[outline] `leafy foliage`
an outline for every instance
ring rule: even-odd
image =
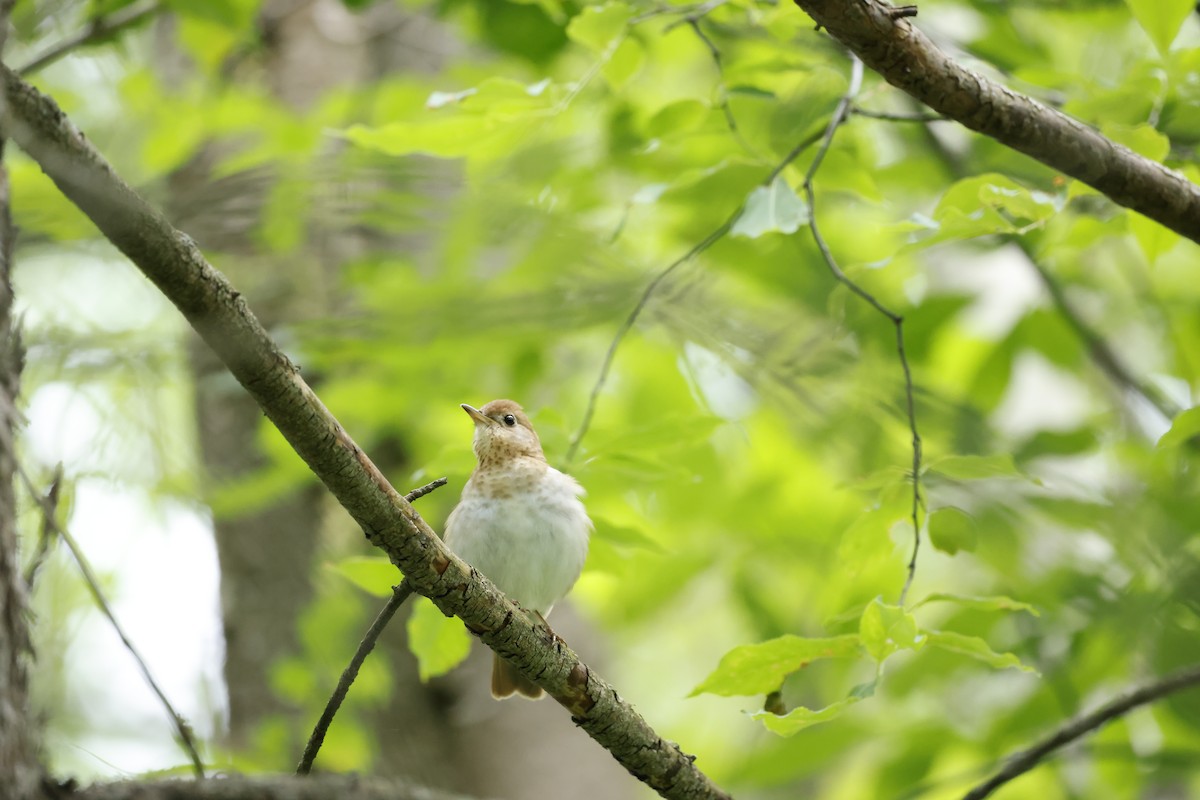
[[[337,303],[314,292],[311,314],[280,323],[305,372],[322,375],[321,397],[369,453],[394,453],[388,474],[402,490],[445,473],[452,486],[419,501],[421,513],[438,528],[474,463],[459,404],[510,395],[529,409],[550,460],[582,481],[597,529],[588,566],[572,598],[605,633],[616,686],[737,796],[883,797],[960,794],[976,772],[1115,688],[1200,658],[1200,505],[1196,504],[1200,317],[1195,245],[1038,164],[948,124],[851,114],[831,138],[808,205],[800,188],[851,71],[845,56],[790,3],[444,2],[425,10],[472,45],[436,75],[408,74],[335,90],[303,113],[284,106],[250,78],[226,79],[221,67],[255,49],[254,3],[178,4],[177,44],[197,63],[195,82],[171,87],[137,58],[124,59],[112,84],[98,89],[64,62],[41,78],[124,173],[152,186],[213,143],[214,185],[265,203],[234,235],[205,237],[229,209],[211,198],[177,203],[179,220],[239,282],[269,298],[282,271],[336,282]],[[1192,2],[1003,3],[942,0],[920,8],[952,47],[999,69],[1013,85],[1196,180],[1200,32]],[[1200,701],[1192,694],[1172,698],[1128,724],[1113,725],[1095,747],[1029,776],[1029,797],[1129,797],[1200,792]],[[919,475],[926,523],[910,605],[900,599],[912,547],[912,443],[892,325],[832,277],[806,225],[812,219],[848,277],[902,316],[925,460]],[[340,632],[363,626],[362,589],[385,596],[399,576],[349,535],[333,535],[327,551],[338,579],[323,588],[321,619]],[[83,245],[93,233],[28,163],[13,159],[16,222],[37,245],[60,253]],[[133,391],[72,361],[94,331],[61,336],[49,298],[30,317],[32,383],[59,381]],[[260,473],[209,497],[219,515],[246,513],[313,480],[284,444],[263,433]],[[453,667],[470,643],[461,626],[422,603],[408,625],[424,679]],[[711,244],[660,281],[618,349],[575,460],[565,463],[610,343],[652,279],[713,235]],[[869,72],[854,108],[903,118],[918,110]],[[283,662],[274,688],[298,704],[320,702],[302,661]],[[311,242],[350,229],[364,234],[356,246],[318,255]],[[332,664],[349,655],[315,634],[302,658]],[[162,491],[190,498],[197,483],[177,464]],[[29,52],[40,43],[37,19],[18,19]],[[338,765],[368,769],[372,751],[365,744]],[[1099,339],[1140,388],[1106,362]],[[157,415],[129,413],[130,429]]]

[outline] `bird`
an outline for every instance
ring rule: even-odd
[[[546,459],[538,436],[521,406],[512,400],[496,399],[477,409],[467,404],[460,405],[474,422],[473,448],[478,463],[464,487],[460,501],[446,521],[444,542],[455,554],[489,578],[510,599],[538,616],[548,632],[545,620],[554,605],[570,591],[582,571],[593,526],[581,499],[586,493],[576,480],[551,466]],[[493,698],[504,699],[518,693],[533,700],[542,697],[543,690],[494,653],[491,687]]]

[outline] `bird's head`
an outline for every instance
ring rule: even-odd
[[[462,404],[462,408],[475,421],[473,448],[481,465],[494,463],[517,457],[531,457],[544,459],[540,441],[522,407],[514,401],[502,399],[492,401],[477,409],[467,404]]]

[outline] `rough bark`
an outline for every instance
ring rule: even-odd
[[[12,261],[15,231],[11,217],[9,180],[6,166],[0,161],[0,783],[14,800],[35,797],[40,784],[41,770],[37,760],[38,723],[29,710],[28,665],[33,655],[28,626],[28,598],[19,564],[15,508],[14,480],[16,472],[15,432],[21,417],[16,405],[24,359],[24,351],[13,316]],[[0,4],[0,51],[3,47],[14,0],[3,0]],[[3,155],[5,141],[0,139],[0,160]]]
[[[165,780],[161,781],[125,781],[96,785],[61,795],[63,799],[72,798],[79,800],[248,800],[327,800],[332,797],[341,800],[470,800],[464,796],[448,793],[393,779],[365,778],[357,776],[269,777],[252,777],[230,776],[198,781]]]
[[[42,167],[53,181],[179,309],[374,544],[384,550],[420,594],[429,597],[443,612],[460,617],[485,643],[534,681],[571,713],[573,720],[617,759],[625,769],[667,798],[727,798],[678,746],[661,738],[609,684],[592,672],[563,641],[547,637],[545,630],[505,598],[489,581],[452,554],[419,515],[389,483],[315,395],[248,308],[242,294],[208,264],[192,240],[172,227],[125,184],[54,104],[6,68],[2,70],[6,102],[0,122],[0,132],[12,138]],[[420,386],[398,386],[397,391],[420,391]]]
[[[1181,175],[1114,142],[1079,121],[961,66],[939,49],[910,19],[895,17],[894,7],[881,0],[795,0],[796,5],[885,79],[929,107],[975,131],[988,136],[1098,190],[1117,203],[1138,212],[1200,244],[1200,188]]]

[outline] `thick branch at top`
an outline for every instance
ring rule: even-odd
[[[51,99],[40,94],[6,67],[0,67],[5,101],[0,118],[0,133],[20,145],[61,189],[99,228],[177,307],[376,546],[384,550],[417,592],[430,598],[443,612],[460,617],[486,644],[533,679],[572,714],[574,720],[631,773],[668,798],[726,798],[678,747],[662,739],[612,687],[597,676],[562,641],[549,641],[540,625],[534,624],[488,581],[451,553],[405,499],[397,493],[306,384],[225,277],[210,266],[192,240],[174,228],[117,176]]]
[[[1200,244],[1200,189],[1181,175],[1110,140],[1083,123],[961,66],[937,47],[909,19],[895,18],[883,0],[795,0],[797,6],[892,84],[933,109],[971,129],[988,136],[1098,190],[1122,206],[1135,210]]]

